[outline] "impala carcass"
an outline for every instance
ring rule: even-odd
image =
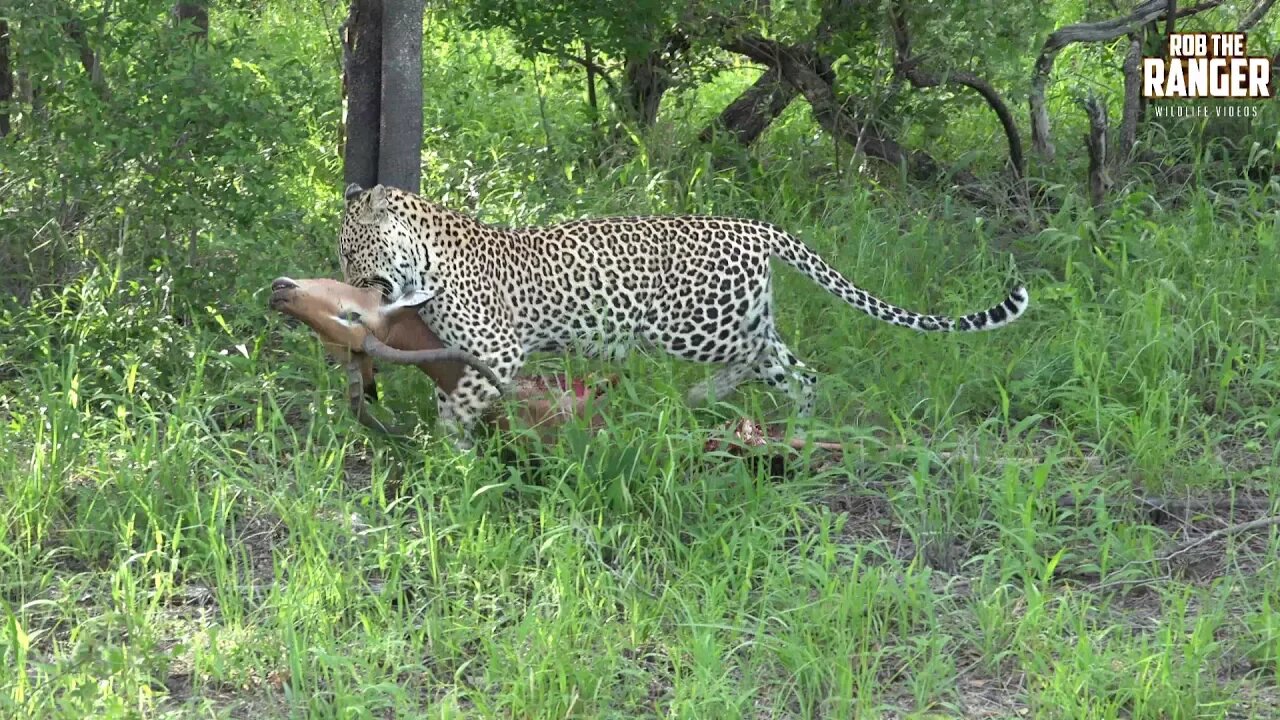
[[[446,348],[433,330],[423,321],[417,310],[429,299],[424,293],[412,292],[388,302],[377,288],[359,288],[331,279],[295,279],[281,276],[271,283],[270,308],[304,322],[315,332],[328,353],[345,367],[348,376],[347,395],[351,409],[362,424],[394,435],[403,431],[387,427],[369,412],[367,401],[377,399],[373,360],[415,365],[430,377],[445,396],[453,392],[462,377],[464,366],[471,365],[488,381],[500,386],[497,376],[474,356],[457,348]],[[580,380],[570,382],[563,376],[519,376],[511,389],[499,387],[516,405],[509,414],[495,407],[486,418],[487,424],[505,432],[512,429],[512,420],[538,431],[545,441],[551,438],[548,432],[574,418],[587,417],[591,403],[603,396],[603,387],[591,387]],[[599,427],[603,418],[592,412],[591,425]]]

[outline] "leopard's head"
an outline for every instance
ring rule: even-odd
[[[398,298],[412,292],[421,292],[433,297],[440,293],[442,289],[433,271],[430,244],[433,234],[429,214],[424,212],[421,200],[407,191],[379,184],[367,190],[353,183],[346,188],[345,205],[339,237],[340,265],[346,282],[357,287],[379,289],[386,299]]]

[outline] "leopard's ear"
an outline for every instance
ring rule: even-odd
[[[361,224],[381,224],[386,218],[389,206],[387,189],[383,184],[378,184],[368,190],[368,203],[357,213],[356,220]]]
[[[344,192],[344,201],[349,203],[364,192],[364,188],[357,183],[349,183]]]

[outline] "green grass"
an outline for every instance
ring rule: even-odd
[[[1280,512],[1280,314],[1276,188],[1189,189],[1172,199],[1140,186],[1097,220],[1073,190],[1045,229],[1027,235],[930,191],[895,188],[834,159],[806,112],[793,107],[737,170],[717,173],[690,137],[749,75],[673,98],[675,121],[596,166],[578,161],[577,87],[553,75],[542,86],[558,100],[549,154],[527,73],[507,93],[472,93],[459,78],[526,67],[499,38],[429,41],[426,195],[496,222],[523,223],[623,212],[699,212],[761,217],[793,230],[869,291],[914,309],[956,313],[988,306],[1015,272],[1032,288],[1029,315],[998,333],[932,338],[875,323],[781,268],[775,292],[785,339],[820,374],[817,435],[849,442],[844,458],[800,458],[778,479],[761,463],[705,454],[707,432],[734,412],[777,417],[775,397],[753,386],[716,409],[688,410],[680,398],[703,370],[655,356],[629,358],[600,436],[571,428],[550,448],[519,446],[503,461],[496,440],[462,456],[433,435],[430,383],[409,369],[387,370],[381,385],[391,413],[422,419],[414,438],[396,443],[362,430],[342,404],[342,379],[309,335],[267,311],[265,287],[277,274],[337,276],[332,237],[340,207],[326,127],[278,171],[287,193],[315,196],[296,226],[212,229],[193,266],[113,252],[157,240],[122,216],[96,225],[98,254],[82,253],[81,271],[0,314],[0,715],[27,718],[138,717],[793,717],[1280,718],[1280,531],[1233,535],[1164,564],[1172,546],[1233,521]],[[269,12],[255,32],[281,65],[324,47]],[[1248,510],[1156,515],[1136,497],[1213,500],[1245,497]]]

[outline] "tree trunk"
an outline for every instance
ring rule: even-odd
[[[796,88],[785,81],[778,67],[770,67],[754,84],[742,92],[714,121],[700,132],[699,141],[708,143],[717,132],[727,132],[743,147],[750,146],[798,94]]]
[[[380,139],[378,157],[378,182],[416,193],[420,191],[423,118],[422,54],[423,50],[423,0],[384,0],[382,22],[382,70]]]
[[[1104,205],[1106,191],[1111,186],[1107,170],[1107,153],[1106,142],[1108,120],[1105,105],[1095,96],[1091,95],[1083,102],[1089,121],[1089,131],[1085,138],[1089,158],[1088,179],[1089,195],[1092,206],[1096,212]]]
[[[660,51],[656,50],[641,57],[628,59],[625,66],[624,79],[627,107],[633,120],[642,128],[650,128],[655,122],[661,100],[668,86],[664,70]]]
[[[1129,51],[1123,64],[1124,80],[1124,97],[1119,142],[1115,148],[1113,161],[1118,168],[1128,164],[1134,150],[1141,111],[1141,84],[1142,46],[1140,33],[1131,33]]]
[[[32,80],[27,71],[21,69],[17,70],[17,93],[20,103],[26,105],[29,109],[29,117],[40,123],[47,119],[43,98],[43,89],[36,81]]]
[[[1029,99],[1032,143],[1035,152],[1052,161],[1055,151],[1050,138],[1049,119],[1045,96],[1048,82],[1057,55],[1070,44],[1085,42],[1106,42],[1127,34],[1146,24],[1155,22],[1166,15],[1170,6],[1168,0],[1144,0],[1127,16],[1108,20],[1070,25],[1054,31],[1045,42],[1035,64]],[[1174,12],[1172,17],[1186,17],[1218,7],[1225,0],[1206,0],[1198,4]]]
[[[82,23],[76,17],[63,22],[63,31],[76,46],[79,53],[81,65],[89,79],[92,87],[101,98],[107,98],[109,92],[102,69],[95,52],[90,44]]]
[[[344,134],[342,151],[344,162],[344,185],[357,184],[366,189],[378,184],[382,74],[382,0],[352,0],[348,17],[343,26],[343,91],[345,102]]]
[[[13,97],[14,85],[10,62],[9,26],[7,21],[0,19],[0,138],[6,137],[11,130],[10,119],[10,110]]]
[[[193,25],[189,40],[207,43],[209,24],[207,0],[177,0],[172,9],[172,15],[175,26],[180,29],[185,21],[191,21]]]
[[[591,113],[593,124],[597,123],[599,118],[598,103],[596,81],[596,68],[593,50],[590,43],[584,43],[584,52],[588,103]]]
[[[662,98],[673,83],[671,74],[673,58],[689,48],[689,40],[681,34],[676,32],[669,35],[653,50],[642,56],[628,57],[624,69],[624,101],[632,119],[642,130],[652,127],[656,120]]]
[[[1263,19],[1275,4],[1276,0],[1258,0],[1242,20],[1237,30],[1239,32],[1248,32]]]
[[[174,29],[191,47],[207,46],[208,42],[209,19],[207,7],[209,0],[175,0],[170,13]],[[187,240],[185,264],[188,268],[196,266],[198,257],[199,235],[196,227],[192,225],[187,228]],[[195,154],[200,151],[198,142],[187,146],[185,133],[179,140],[175,150],[186,145],[183,154],[193,167],[197,162]],[[206,68],[199,62],[192,64],[192,79],[196,87],[207,85]],[[173,242],[170,238],[165,250],[170,262],[174,262]],[[171,238],[167,225],[165,236]],[[181,231],[181,227],[172,229],[176,233]]]

